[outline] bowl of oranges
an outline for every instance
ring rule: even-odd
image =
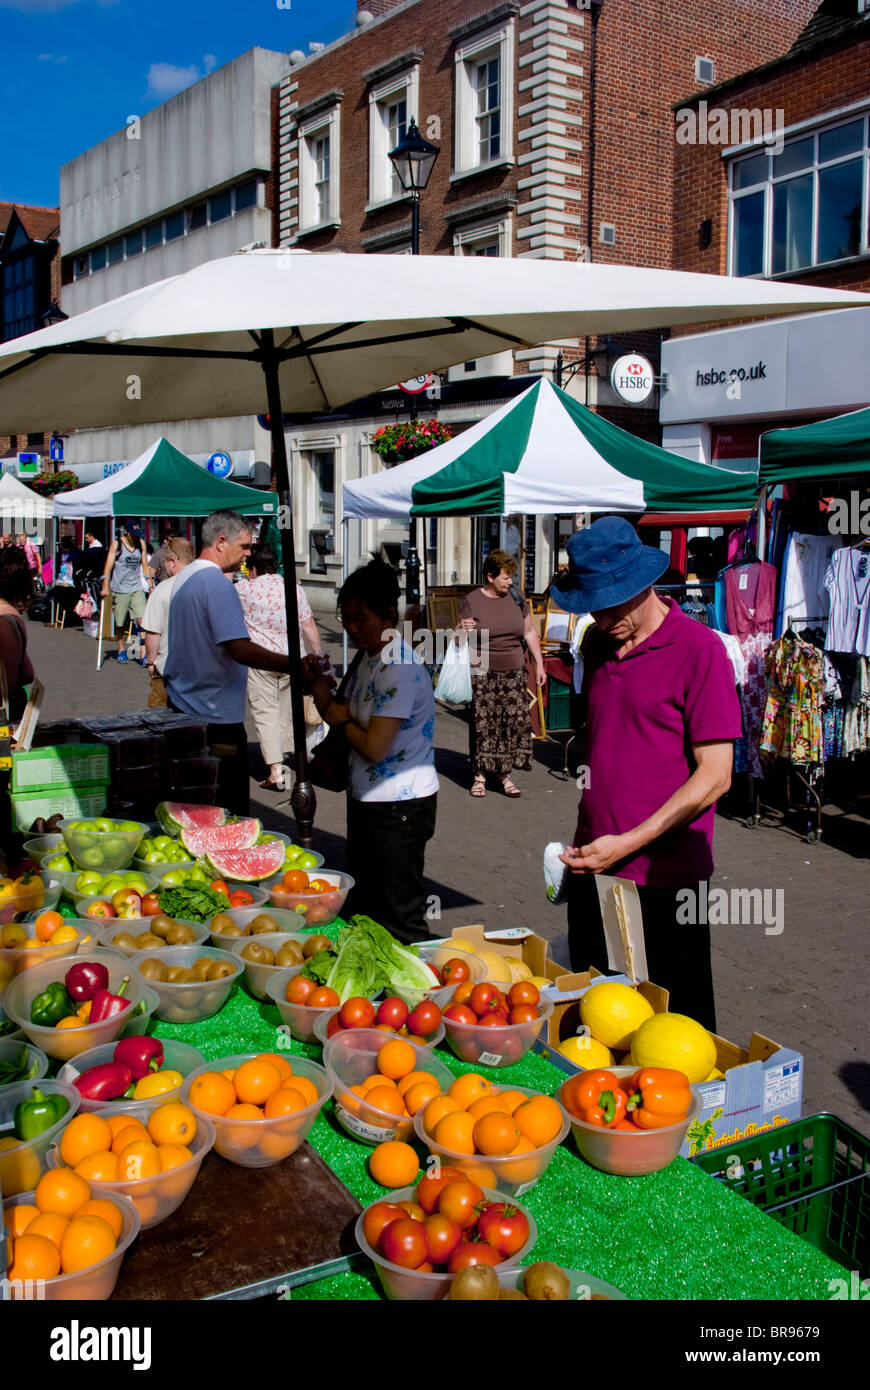
[[[344,1129],[354,1138],[371,1145],[392,1141],[408,1142],[413,1134],[416,1113],[450,1086],[454,1077],[425,1044],[411,1038],[393,1037],[376,1028],[354,1028],[337,1033],[324,1044],[323,1061],[335,1090],[335,1114]]]
[[[47,1167],[48,1151],[68,1121],[77,1113],[81,1100],[79,1092],[70,1085],[42,1077],[38,1082],[28,1081],[4,1088],[0,1093],[0,1190],[6,1196],[14,1196],[34,1188]],[[62,1097],[69,1107],[53,1124],[31,1139],[19,1140],[14,1130],[14,1112],[19,1103],[32,1101],[35,1087],[46,1097]]]
[[[139,1214],[130,1200],[122,1196],[105,1196],[70,1169],[57,1169],[46,1172],[33,1189],[4,1201],[4,1220],[11,1234],[10,1262],[6,1272],[7,1288],[12,1299],[59,1301],[106,1301],[115,1289],[124,1255],[140,1230]]]
[[[307,926],[330,924],[339,914],[355,881],[350,875],[338,871],[318,869],[310,873],[300,869],[291,869],[264,883],[271,903],[274,907],[296,911],[303,916]]]
[[[557,1100],[520,1086],[499,1087],[481,1075],[468,1072],[454,1079],[444,1095],[434,1098],[414,1116],[415,1136],[444,1164],[462,1170],[474,1182],[512,1196],[521,1195],[536,1184],[548,1167],[557,1148],[567,1134],[571,1123]]]
[[[197,1116],[207,1118],[215,1128],[215,1151],[229,1161],[244,1167],[268,1167],[291,1155],[300,1147],[332,1092],[332,1083],[322,1065],[295,1055],[291,1059],[279,1053],[234,1054],[214,1061],[192,1073],[185,1081],[181,1096]]]
[[[128,1198],[135,1207],[143,1230],[160,1223],[175,1211],[186,1198],[215,1139],[215,1129],[206,1116],[196,1116],[188,1106],[178,1101],[154,1101],[146,1115],[79,1113],[65,1128],[48,1157],[49,1168],[70,1173],[91,1183],[97,1195]]]
[[[40,964],[74,955],[81,944],[90,933],[90,924],[78,919],[66,919],[54,909],[47,909],[33,915],[33,920],[4,923],[0,928],[0,997],[4,993],[14,977]]]

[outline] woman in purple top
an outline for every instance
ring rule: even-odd
[[[642,544],[630,523],[617,518],[605,518],[569,538],[570,571],[557,599],[567,611],[592,612],[596,625],[586,640],[582,701],[585,712],[585,780],[574,843],[561,857],[572,871],[568,899],[569,945],[573,969],[607,968],[607,953],[593,874],[606,873],[635,881],[641,901],[649,978],[670,991],[670,1010],[687,1014],[715,1030],[709,927],[705,911],[686,911],[688,889],[696,906],[707,902],[703,888],[713,871],[712,844],[715,801],[730,787],[734,741],[742,731],[732,668],[717,634],[684,615],[677,605],[656,595],[652,587],[669,564],[665,553]]]

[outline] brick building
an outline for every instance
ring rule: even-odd
[[[677,142],[673,263],[677,268],[717,274],[755,275],[866,292],[870,288],[870,8],[857,0],[824,0],[787,53],[704,92],[686,97],[676,111]],[[859,309],[690,335],[675,334],[662,351],[670,388],[661,401],[664,444],[694,457],[725,464],[746,463],[756,457],[758,434],[764,430],[870,405],[866,360],[870,331],[870,310]]]
[[[0,342],[44,327],[44,317],[53,302],[60,302],[59,209],[0,202]],[[40,459],[48,457],[48,444],[43,432],[25,436],[0,436],[0,459],[15,459],[19,452],[36,453]]]
[[[421,204],[420,253],[560,258],[668,267],[673,259],[674,101],[779,56],[797,38],[816,8],[817,0],[700,0],[690,8],[681,0],[510,0],[487,7],[478,0],[441,0],[438,6],[382,0],[359,9],[356,29],[312,55],[290,54],[293,66],[274,96],[275,242],[307,249],[407,253],[410,249],[410,214],[387,157],[414,116],[423,135],[441,149]],[[332,530],[337,553],[325,556],[312,546],[299,553],[303,581],[329,605],[339,569],[341,481],[381,466],[370,443],[376,428],[402,410],[395,393],[315,421],[294,421],[289,432],[301,544],[312,529]],[[472,424],[524,384],[517,378],[554,370],[560,347],[566,363],[583,363],[569,389],[636,432],[658,437],[655,409],[623,408],[590,364],[589,343],[572,342],[499,355],[450,369],[429,408],[457,429]],[[445,520],[428,531],[428,580],[449,583],[475,568],[485,547],[506,539],[509,521],[500,526]],[[523,530],[526,586],[543,588],[573,518],[547,519]],[[382,547],[395,559],[403,530],[371,521],[351,541],[350,563]],[[636,335],[623,345],[646,351],[658,367],[660,335]]]

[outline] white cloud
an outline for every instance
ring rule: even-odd
[[[148,73],[147,95],[163,98],[168,98],[196,82],[202,75],[197,65],[182,66],[165,63],[151,64]]]
[[[203,62],[206,73],[212,71],[217,66],[218,61],[215,55],[208,53],[204,55]]]
[[[68,61],[68,55],[49,52],[50,53],[43,53],[38,55],[38,61],[43,62],[48,62],[54,64],[62,64]]]

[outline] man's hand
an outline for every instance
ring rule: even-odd
[[[603,873],[617,862],[625,858],[630,852],[625,836],[604,835],[584,846],[567,848],[559,857],[574,873]]]

